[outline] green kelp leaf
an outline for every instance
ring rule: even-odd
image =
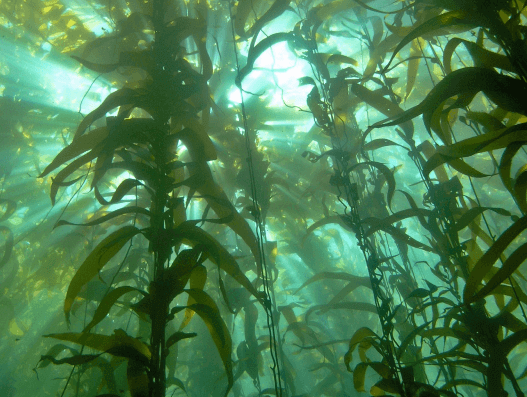
[[[305,76],[298,79],[299,85],[299,86],[310,85],[316,86],[316,84],[313,78],[308,76]]]
[[[398,222],[411,217],[430,216],[431,212],[430,210],[422,209],[406,209],[393,214],[383,219],[375,218],[366,218],[361,221],[369,227],[364,236],[368,236],[380,230],[383,230],[389,227],[394,223]]]
[[[207,279],[207,269],[202,265],[194,268],[190,276],[190,288],[193,289],[203,290]],[[186,327],[192,318],[194,312],[187,307],[185,312],[184,319],[180,325],[179,330],[181,330]],[[190,306],[196,302],[190,294],[187,301],[187,306]]]
[[[428,223],[425,218],[419,210],[420,209],[413,198],[410,194],[402,190],[397,190],[400,192],[405,196],[408,202],[412,209],[416,211],[417,217],[420,223],[425,229],[428,227]]]
[[[317,155],[309,151],[304,151],[301,155],[302,157],[307,158],[309,162],[315,163],[317,162],[324,157],[328,156],[332,156],[339,159],[343,159],[346,160],[350,158],[350,153],[339,149],[332,149],[322,153],[319,155]]]
[[[236,210],[223,190],[218,184],[214,182],[210,168],[207,163],[199,165],[199,169],[190,171],[192,175],[199,174],[204,178],[205,182],[197,189],[201,196],[203,196],[207,202],[219,218],[226,218],[232,216],[232,219],[225,224],[236,233],[247,245],[250,249],[255,259],[256,265],[256,273],[261,275],[261,270],[260,251],[257,239],[252,229],[245,218]]]
[[[422,288],[418,288],[414,290],[407,296],[406,300],[407,299],[414,298],[423,298],[421,299],[427,298],[430,296],[430,292],[428,289]]]
[[[329,303],[325,305],[318,305],[313,307],[317,308],[315,310],[319,309],[320,313],[324,313],[330,310],[354,310],[363,311],[371,313],[377,314],[376,306],[370,303],[364,302],[339,302],[335,303]]]
[[[527,131],[527,123],[521,123],[508,128],[502,127],[490,131],[484,134],[473,137],[460,141],[448,146],[440,146],[436,148],[438,152],[453,158],[460,158],[467,157],[484,152],[504,148],[516,142],[523,143],[527,142],[527,138],[525,136],[525,131]]]
[[[143,363],[133,360],[129,360],[127,364],[127,381],[129,390],[131,397],[147,397],[151,395],[149,387],[150,383],[149,377],[147,373],[147,367]]]
[[[76,171],[85,164],[89,162],[95,158],[101,153],[103,149],[103,145],[98,145],[93,149],[89,152],[76,159],[65,167],[57,174],[55,178],[52,178],[52,182],[50,190],[50,196],[52,205],[55,205],[55,201],[57,193],[59,188],[66,178]]]
[[[413,341],[416,336],[420,335],[421,332],[426,329],[431,322],[426,322],[426,323],[414,329],[408,334],[397,348],[396,351],[397,358],[400,359],[402,355]]]
[[[224,365],[227,374],[228,382],[228,386],[224,396],[227,396],[233,384],[233,372],[231,356],[232,350],[232,340],[228,329],[213,299],[208,294],[201,290],[197,289],[189,289],[185,290],[197,303],[188,307],[199,315],[205,323],[217,348]]]
[[[475,207],[466,211],[460,218],[456,220],[455,225],[450,229],[457,232],[461,230],[468,226],[471,222],[485,211],[490,210],[504,216],[509,216],[513,215],[508,211],[502,208],[488,207]]]
[[[186,118],[182,120],[182,122],[185,128],[178,133],[178,137],[186,146],[193,161],[210,161],[218,159],[216,149],[204,126],[197,120],[192,118]]]
[[[522,330],[514,333],[503,340],[499,343],[499,349],[506,358],[510,353],[518,344],[527,340],[527,328]]]
[[[489,351],[490,354],[487,375],[488,388],[487,391],[489,397],[499,397],[505,394],[502,383],[502,376],[503,368],[509,354],[518,344],[527,340],[527,329],[516,332],[500,342],[497,346],[493,346]]]
[[[334,216],[329,216],[325,217],[314,223],[310,226],[308,228],[306,231],[306,235],[303,238],[302,243],[303,245],[307,237],[317,229],[325,225],[334,223],[339,225],[348,230],[349,230],[349,228],[347,224],[343,221],[342,216],[338,215]]]
[[[119,298],[123,295],[130,292],[138,292],[145,296],[147,296],[145,292],[133,287],[126,286],[122,286],[115,289],[108,293],[102,300],[99,304],[91,322],[84,328],[83,332],[87,332],[100,322],[106,317],[110,310]]]
[[[139,362],[147,366],[149,362],[143,354],[137,350],[135,346],[123,344],[119,345],[113,346],[104,352],[114,356],[115,357],[119,357]]]
[[[472,386],[480,389],[484,392],[488,389],[482,384],[472,380],[468,379],[458,379],[456,380],[452,380],[446,383],[441,387],[441,391],[446,391],[449,389],[455,388],[459,386]],[[453,365],[457,365],[466,366],[479,372],[485,374],[488,368],[482,365],[477,366],[477,362],[473,361],[472,363],[466,363],[471,360],[456,360],[458,361],[449,360]],[[458,396],[454,392],[453,396]],[[471,364],[473,365],[471,368]]]
[[[513,240],[527,228],[527,215],[518,220],[504,232],[501,235],[487,251],[478,261],[475,265],[467,280],[463,295],[464,302],[467,304],[475,301],[476,291],[485,277],[492,268],[497,260]],[[509,266],[515,266],[512,262]]]
[[[127,161],[116,162],[112,163],[109,168],[116,169],[126,170],[130,172],[136,179],[146,181],[152,185],[159,183],[158,178],[158,173],[156,169],[152,166],[148,164],[136,161],[132,161],[126,160]],[[171,182],[170,178],[164,178],[162,181],[165,185],[166,188]]]
[[[382,138],[378,138],[380,139],[375,139],[371,141],[364,144],[362,149],[365,151],[371,151],[379,149],[384,147],[391,146],[399,146],[403,148],[408,151],[410,151],[410,149],[402,145],[396,143],[388,139]]]
[[[480,67],[493,68],[495,67],[504,70],[515,73],[516,72],[509,59],[507,56],[490,51],[473,42],[455,37],[448,42],[443,52],[443,64],[447,75],[452,72],[451,65],[451,58],[459,44],[463,44],[470,54],[476,66]]]
[[[370,388],[370,394],[373,396],[385,395],[385,392],[390,393],[402,394],[403,392],[401,389],[399,382],[394,379],[382,379]],[[422,388],[418,391],[421,392]],[[428,387],[433,389],[431,386]],[[427,384],[423,386],[428,386]],[[424,396],[425,394],[421,394]],[[425,389],[428,390],[428,388]]]
[[[68,324],[69,322],[69,317],[72,304],[83,286],[99,273],[99,272],[113,256],[115,256],[126,243],[134,236],[141,232],[135,226],[126,226],[112,233],[99,243],[95,249],[91,252],[77,271],[69,285],[65,301],[64,310]]]
[[[202,18],[192,18],[185,16],[180,16],[171,21],[166,28],[162,37],[160,37],[160,45],[164,48],[169,48],[173,51],[176,51],[181,44],[182,41],[192,36],[197,37],[195,36],[201,37],[203,30],[207,27]],[[196,40],[196,45],[198,44]]]
[[[436,252],[432,248],[410,236],[402,230],[398,228],[392,226],[388,226],[383,230],[387,233],[391,235],[394,239],[411,246],[428,252]]]
[[[438,287],[427,280],[424,280],[427,285],[429,289],[430,293],[433,293],[437,291],[438,289]]]
[[[14,237],[12,232],[8,227],[4,226],[0,226],[0,234],[5,235],[6,235],[2,259],[0,259],[0,268],[2,268],[9,260],[11,256],[13,250],[14,244]]]
[[[112,364],[107,360],[100,355],[91,365],[92,367],[96,367],[100,369],[102,376],[101,382],[99,388],[106,386],[109,393],[117,393],[117,386],[115,378],[115,365],[124,360],[116,359],[112,359]],[[109,396],[114,396],[113,394],[109,394]]]
[[[181,340],[195,337],[198,335],[195,333],[187,333],[179,331],[177,331],[168,338],[166,342],[166,348],[170,347]]]
[[[361,285],[366,287],[371,288],[370,277],[360,277],[356,276],[343,272],[322,272],[316,274],[301,285],[293,294],[297,294],[300,290],[304,288],[310,284],[324,279],[333,279],[342,280],[357,284],[357,287]]]
[[[365,392],[365,387],[364,389],[366,371],[369,365],[369,363],[359,363],[357,365],[353,371],[353,381],[355,390],[359,392]]]
[[[72,354],[77,355],[79,354],[77,350],[73,349],[70,347],[63,344],[56,344],[48,350],[44,356],[41,357],[51,357],[55,358],[61,353],[65,350],[69,350]],[[42,360],[37,364],[37,368],[44,368],[50,365],[51,361],[49,360],[44,360],[40,359]]]
[[[374,108],[389,118],[388,120],[390,120],[406,113],[405,111],[396,104],[384,97],[383,92],[376,92],[372,91],[360,84],[352,84],[350,88],[352,93],[356,95],[358,98]],[[413,123],[408,119],[401,123],[401,127],[405,133],[406,136],[410,138],[413,137],[414,131]],[[362,142],[363,142],[369,132],[365,132],[362,137]]]
[[[52,356],[42,355],[39,362],[50,362],[56,365],[68,364],[74,366],[78,365],[82,365],[94,360],[100,356],[100,353],[95,355],[77,355],[72,357],[68,357],[61,359],[57,359]]]
[[[129,207],[124,207],[117,210],[111,212],[101,217],[89,222],[83,223],[74,223],[64,220],[60,220],[55,224],[54,228],[65,225],[86,226],[91,226],[98,225],[116,217],[127,214],[142,214],[150,217],[150,211],[138,206],[131,206]]]
[[[416,149],[422,152],[428,161],[437,151],[437,147],[436,149],[433,144],[428,140],[425,140],[418,145]],[[441,165],[442,166],[435,167],[434,171],[439,182],[448,182],[449,178],[445,167]],[[419,157],[420,162],[423,166],[425,163],[424,158]]]
[[[90,70],[102,74],[111,72],[118,68],[120,65],[119,63],[113,64],[99,64],[88,61],[76,56],[70,56],[74,59]]]
[[[137,67],[143,69],[151,75],[153,75],[154,65],[153,54],[153,50],[142,50],[144,51],[126,52],[121,52],[119,55],[119,62],[114,64],[98,64],[76,56],[70,56],[87,68],[98,73],[109,73],[122,66],[129,67]]]
[[[124,196],[128,194],[129,191],[135,187],[140,186],[144,186],[142,182],[136,179],[129,178],[122,181],[113,194],[112,198],[109,202],[103,199],[99,201],[101,205],[106,205],[118,203]]]
[[[421,48],[420,43],[421,43],[420,39],[412,40],[412,46],[410,52],[410,59],[408,63],[407,74],[407,81],[406,85],[405,102],[410,95],[412,91],[417,77],[419,66],[421,59],[418,55],[420,55],[424,44]]]
[[[82,175],[70,181],[60,182],[53,182],[57,185],[61,187],[66,187],[74,185],[75,183],[84,178],[86,177]]]
[[[438,30],[457,25],[474,25],[474,21],[469,14],[463,11],[451,11],[439,15],[423,23],[413,30],[405,37],[400,42],[395,49],[388,63],[384,68],[383,73],[386,73],[391,63],[399,51],[412,41],[424,35],[429,35]]]
[[[523,144],[522,142],[515,142],[510,144],[509,144],[503,153],[500,162],[498,169],[499,174],[502,182],[509,192],[513,192],[512,178],[510,176],[511,168],[513,159],[517,152],[522,148]]]
[[[446,163],[459,172],[465,175],[477,178],[481,178],[491,176],[491,175],[482,173],[466,163],[457,156],[451,156],[442,152],[437,151],[429,158],[423,168],[423,174],[427,176],[438,167]]]
[[[350,64],[355,66],[359,66],[358,62],[354,59],[344,55],[340,54],[331,54],[326,61],[326,64],[335,64],[339,65],[344,64]]]
[[[317,20],[309,21],[313,24],[317,24],[323,22],[341,12],[349,10],[351,8],[357,7],[359,3],[353,0],[338,0],[313,9],[312,11],[315,13],[312,17]]]
[[[193,245],[202,244],[206,247],[206,251],[210,253],[210,259],[224,271],[237,281],[241,285],[247,289],[254,297],[261,301],[261,295],[241,270],[233,256],[215,239],[201,228],[195,226],[194,222],[185,221],[174,230],[168,232],[174,237],[175,241],[189,240]]]
[[[0,222],[2,222],[6,220],[16,211],[17,205],[13,200],[7,199],[0,199],[0,206],[5,205],[5,211],[0,217]]]
[[[169,305],[175,297],[182,293],[195,269],[199,267],[207,258],[206,247],[202,244],[196,244],[193,248],[181,251],[177,256],[170,267],[163,273],[162,280],[162,285],[166,286],[161,294],[166,300],[165,304]],[[212,255],[215,255],[215,252],[208,252]]]
[[[239,72],[235,80],[235,84],[239,87],[241,87],[241,84],[244,78],[252,72],[254,65],[256,61],[267,49],[276,44],[285,41],[298,44],[303,40],[296,36],[291,32],[288,33],[278,33],[272,34],[261,40],[258,44],[253,47],[252,43],[248,53],[247,60],[247,64]],[[305,48],[308,45],[304,45]]]
[[[438,107],[449,98],[456,95],[467,94],[475,94],[480,91],[482,91],[501,108],[513,112],[523,114],[527,114],[527,106],[521,101],[527,92],[527,84],[517,79],[507,76],[498,74],[497,72],[488,69],[475,67],[468,67],[453,72],[448,75],[435,86],[421,103],[399,115],[376,123],[369,127],[365,134],[367,134],[371,129],[397,125],[410,120],[422,114],[425,126],[429,132],[432,116]],[[498,92],[497,87],[500,88]]]
[[[512,191],[517,204],[523,213],[527,213],[527,199],[526,195],[527,189],[527,165],[525,165],[519,169],[517,173],[516,179],[515,179]]]
[[[526,329],[527,325],[513,314],[506,310],[511,310],[507,307],[501,312],[497,316],[493,317],[493,321],[495,321],[502,326],[509,330],[513,332],[517,332]]]
[[[346,172],[349,173],[356,170],[360,168],[374,167],[381,172],[385,179],[388,184],[387,202],[389,207],[391,208],[391,202],[393,198],[395,191],[395,187],[396,185],[394,176],[392,171],[385,165],[381,163],[373,161],[366,162],[360,163],[350,166]]]
[[[261,0],[239,0],[236,5],[235,14],[233,15],[234,23],[234,28],[237,35],[241,37],[246,37],[245,25],[248,18],[251,12],[256,9],[259,8]]]
[[[486,133],[490,131],[494,131],[503,129],[506,127],[499,119],[492,115],[488,113],[483,112],[479,112],[467,111],[466,114],[466,119],[476,122],[484,127],[484,132]]]
[[[89,347],[102,352],[111,352],[111,349],[121,346],[126,346],[132,348],[142,357],[141,360],[145,362],[149,361],[151,357],[151,353],[149,347],[138,339],[128,336],[125,331],[119,329],[114,331],[112,336],[90,333],[65,333],[44,335],[44,337],[57,339],[59,340],[72,342],[80,345]]]
[[[111,34],[96,39],[88,43],[85,48],[83,54],[86,57],[94,50],[105,44],[108,44],[119,39],[122,39],[129,35],[140,32],[146,29],[151,29],[152,16],[138,12],[133,12],[125,18],[121,19],[116,22],[116,31]]]
[[[373,338],[380,339],[378,335],[369,328],[363,327],[356,330],[349,342],[349,347],[347,352],[344,357],[345,364],[349,372],[353,372],[350,367],[350,363],[352,359],[352,355],[357,345],[367,338]]]
[[[275,0],[269,9],[259,18],[256,21],[247,32],[247,36],[240,36],[243,37],[252,36],[260,31],[265,25],[278,17],[288,9],[291,2],[291,0]]]
[[[79,139],[90,125],[98,119],[104,116],[108,112],[119,106],[132,104],[138,95],[135,90],[128,88],[123,88],[114,92],[107,96],[101,105],[86,116],[79,125],[74,135],[73,142]]]
[[[188,395],[188,394],[185,388],[183,381],[182,382],[179,378],[173,377],[169,378],[167,378],[166,382],[167,386],[174,385],[175,385],[181,389],[184,393]]]
[[[385,58],[387,52],[392,51],[397,45],[400,41],[400,36],[395,34],[390,34],[385,37],[378,46],[369,48],[369,52],[370,58],[366,67],[363,74],[363,80],[365,81],[372,78],[377,69],[382,62]],[[386,27],[388,25],[385,23]]]
[[[527,258],[527,243],[522,245],[511,254],[499,269],[486,284],[486,285],[477,292],[470,300],[470,302],[474,302],[485,297],[495,289],[499,285],[510,277]]]

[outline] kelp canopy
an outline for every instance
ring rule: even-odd
[[[527,364],[524,359],[527,338],[526,289],[527,142],[527,4],[522,1],[433,0],[397,1],[341,0],[332,1],[246,0],[233,1],[9,0],[0,2],[0,314],[0,396],[311,396],[525,396]]]

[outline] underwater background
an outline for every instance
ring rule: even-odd
[[[527,386],[527,332],[525,259],[527,255],[527,161],[524,145],[527,141],[527,5],[524,1],[430,0],[403,1],[173,0],[0,0],[0,396],[158,397],[163,396],[384,396],[523,396]]]

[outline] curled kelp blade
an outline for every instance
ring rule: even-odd
[[[91,252],[77,271],[69,285],[64,305],[64,311],[68,324],[70,315],[71,308],[74,301],[83,286],[99,273],[109,260],[114,257],[127,242],[134,236],[141,232],[135,226],[126,226],[112,233],[100,242],[95,249]]]
[[[437,16],[423,23],[409,33],[397,46],[393,52],[392,56],[382,72],[385,73],[398,52],[413,40],[428,34],[431,34],[435,31],[457,25],[468,25],[467,29],[472,26],[475,26],[475,20],[469,16],[471,15],[464,11],[451,11]]]
[[[227,389],[224,395],[227,396],[234,383],[232,361],[231,357],[232,349],[232,340],[228,329],[221,315],[217,306],[212,298],[202,290],[198,289],[189,289],[185,291],[197,302],[187,307],[199,315],[205,323],[214,342],[224,365],[228,381]]]
[[[367,327],[361,327],[354,333],[349,342],[348,350],[344,357],[344,361],[347,368],[349,372],[352,372],[350,365],[352,358],[353,352],[357,346],[365,340],[380,340],[381,338],[373,331]]]
[[[449,98],[457,95],[468,94],[473,94],[482,91],[494,102],[501,108],[509,111],[526,115],[527,113],[527,105],[523,98],[527,97],[527,84],[520,80],[507,76],[501,75],[495,71],[483,68],[473,67],[468,67],[453,72],[448,75],[435,86],[421,103],[399,115],[376,123],[369,127],[369,129],[397,125],[403,123],[423,114],[423,119],[426,127],[430,132],[430,125],[433,114],[440,105]]]
[[[251,73],[254,67],[254,64],[259,57],[268,49],[274,45],[285,41],[290,42],[292,45],[307,48],[307,44],[305,44],[303,40],[292,32],[284,33],[279,33],[271,34],[254,46],[251,44],[247,58],[247,63],[239,72],[235,80],[236,85],[240,87],[243,80],[247,75]]]
[[[487,274],[491,270],[498,259],[514,239],[527,228],[527,217],[524,216],[518,220],[504,232],[500,236],[485,253],[474,266],[467,280],[463,294],[464,302],[469,303],[476,301],[480,296],[479,290],[482,282]],[[510,263],[506,268],[513,268],[516,263]],[[514,262],[521,259],[514,257]]]
[[[451,61],[452,63],[452,57],[457,47],[461,44],[463,44],[471,56],[474,61],[476,67],[497,68],[511,72],[516,72],[508,57],[504,55],[495,53],[484,48],[476,43],[459,38],[452,38],[447,44],[443,52],[443,63],[446,73],[448,74],[452,72]]]
[[[102,352],[106,352],[113,355],[122,357],[126,355],[130,359],[132,355],[144,363],[149,363],[151,356],[151,352],[149,347],[138,339],[131,337],[124,331],[120,329],[114,331],[114,334],[110,336],[99,334],[78,332],[80,333],[65,333],[44,335],[44,337],[51,338],[74,343],[88,347]]]
[[[383,175],[385,179],[388,184],[387,201],[389,207],[391,207],[391,204],[395,191],[396,182],[392,171],[385,165],[381,163],[373,161],[368,161],[370,162],[365,162],[356,164],[348,168],[347,173],[354,171],[356,171],[361,168],[365,168],[374,167]]]
[[[121,298],[124,294],[131,292],[138,292],[141,294],[146,295],[146,293],[136,288],[128,286],[123,286],[115,289],[108,293],[99,304],[91,322],[84,328],[83,332],[87,332],[97,325],[99,323],[107,316],[111,309],[120,297]]]
[[[119,67],[135,67],[143,69],[151,75],[153,75],[155,65],[154,62],[153,51],[149,50],[143,50],[145,51],[129,52],[121,52],[119,55],[119,62],[112,64],[98,64],[76,56],[71,57],[87,68],[98,73],[109,73],[115,70]]]

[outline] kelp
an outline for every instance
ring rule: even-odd
[[[527,170],[523,151],[526,109],[525,38],[523,3],[427,1],[384,7],[354,0],[298,3],[287,1],[241,1],[233,5],[232,21],[225,19],[231,4],[198,2],[180,10],[171,3],[152,1],[123,10],[109,4],[109,20],[117,20],[112,31],[98,38],[86,36],[86,23],[57,4],[20,3],[6,19],[15,23],[21,11],[37,28],[31,31],[67,54],[78,47],[76,55],[66,57],[82,74],[101,73],[117,89],[97,103],[69,136],[63,130],[62,146],[41,172],[35,165],[40,184],[50,184],[50,198],[57,214],[65,195],[73,198],[59,218],[42,224],[85,250],[78,255],[70,248],[47,251],[33,235],[18,235],[16,226],[25,210],[17,195],[0,198],[0,266],[10,272],[1,285],[6,313],[5,331],[18,337],[28,332],[11,302],[34,299],[44,288],[65,290],[65,320],[80,332],[52,333],[50,337],[81,346],[76,349],[59,344],[48,350],[36,367],[49,370],[49,364],[74,366],[66,387],[97,395],[119,395],[114,377],[122,376],[131,396],[162,396],[173,390],[202,395],[247,394],[246,384],[255,383],[258,394],[297,395],[300,384],[314,396],[369,390],[371,395],[448,396],[482,390],[495,397],[511,390],[522,396],[520,344],[524,343],[526,326],[523,259],[526,255]],[[264,52],[284,42],[298,62],[291,68],[275,53],[272,70],[276,78],[286,67],[299,73],[288,80],[299,82],[300,100],[279,80],[258,98],[242,94]],[[283,385],[271,389],[263,372],[271,360]],[[11,131],[24,131],[15,150],[34,147],[23,121]],[[295,123],[306,114],[310,123],[294,129],[273,122],[280,117]],[[237,111],[229,85],[240,88],[244,105]],[[129,330],[115,329],[126,314],[132,315]],[[278,109],[270,93],[277,88],[285,105]],[[25,291],[13,294],[11,284],[24,278]],[[279,143],[288,142],[295,154],[282,155]],[[99,377],[96,386],[86,386],[94,368]],[[276,235],[278,242],[261,244],[262,235]],[[240,62],[223,48],[231,40]],[[24,255],[35,263],[27,268],[17,265]],[[50,36],[55,24],[64,28],[60,38]],[[348,352],[328,347],[347,340]],[[212,338],[200,339],[202,331],[199,316]],[[312,370],[307,380],[295,368]],[[80,323],[80,306],[85,305],[84,322]],[[217,380],[208,390],[206,377]],[[216,46],[219,58],[207,53]]]

